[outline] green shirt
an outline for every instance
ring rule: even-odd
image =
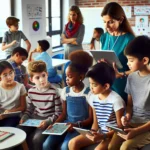
[[[114,50],[119,59],[123,66],[123,69],[118,70],[121,71],[125,71],[129,70],[127,64],[127,59],[124,55],[124,50],[126,46],[127,46],[130,41],[134,39],[134,35],[130,34],[132,33],[127,33],[123,35],[117,36],[113,36],[111,35],[107,32],[103,34],[100,39],[102,45],[101,49],[104,50]],[[126,78],[122,78],[124,79],[116,79],[112,87],[117,93],[121,95],[124,100],[128,99],[127,98],[127,96],[125,92],[124,91],[126,83]]]

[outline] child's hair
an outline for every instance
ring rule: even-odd
[[[71,60],[71,64],[70,62],[69,67],[71,67],[72,71],[77,72],[82,74],[86,74],[87,70],[88,72],[89,67],[91,67],[93,63],[93,59],[91,55],[88,53],[82,50],[78,50],[71,52],[69,56],[69,60]]]
[[[141,60],[145,57],[148,57],[150,61],[150,38],[147,36],[142,35],[144,36],[139,36],[134,39],[129,43],[125,49],[124,54],[126,55],[133,56],[139,59],[140,60]]]
[[[73,5],[73,7],[72,5],[69,11],[70,14],[70,11],[74,11],[77,15],[77,21],[82,24],[83,22],[83,17],[81,12],[78,6]],[[70,22],[70,16],[68,14],[68,22]]]
[[[104,62],[101,62],[96,64],[90,68],[86,75],[86,77],[90,77],[91,78],[100,84],[103,85],[107,83],[110,84],[111,87],[115,79],[115,72],[113,68],[113,67],[108,64]]]
[[[9,17],[6,19],[6,22],[7,26],[16,25],[20,20],[17,18],[13,16]]]
[[[31,78],[35,75],[33,74],[36,73],[47,72],[46,65],[46,63],[40,60],[41,61],[34,61],[29,63],[28,66],[28,72]]]
[[[13,56],[17,53],[19,53],[20,56],[25,56],[27,59],[28,56],[28,54],[27,50],[21,47],[18,47],[14,48],[14,49],[12,53],[12,57]]]
[[[93,29],[98,32],[100,36],[104,33],[104,30],[101,28],[97,27]],[[95,38],[92,38],[91,40],[91,44],[95,45],[94,44],[94,42]]]
[[[11,64],[7,61],[0,61],[0,76],[4,70],[8,68],[12,70],[14,70]]]
[[[41,47],[43,51],[47,51],[49,49],[50,45],[48,41],[46,40],[39,40],[38,42]]]

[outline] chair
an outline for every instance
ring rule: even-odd
[[[51,57],[53,58],[60,59],[64,59],[64,54],[57,54],[53,56]],[[62,70],[62,67],[57,67],[58,70]]]

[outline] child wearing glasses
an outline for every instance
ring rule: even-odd
[[[6,58],[10,58],[10,57],[12,53],[13,49],[19,46],[21,46],[21,39],[23,39],[24,40],[26,44],[26,48],[28,52],[29,52],[31,45],[29,41],[26,37],[22,31],[18,30],[19,26],[19,21],[21,21],[17,18],[12,16],[10,18],[9,16],[6,20],[6,23],[9,29],[9,30],[5,32],[3,37],[2,44],[2,50],[6,52]]]
[[[1,61],[0,64],[0,126],[10,126],[14,127],[18,125],[20,120],[20,117],[18,116],[6,118],[1,114],[5,113],[9,113],[18,111],[22,111],[23,112],[25,110],[26,102],[25,103],[26,90],[23,84],[19,83],[15,81],[14,82],[15,74],[13,68],[9,62],[5,61]]]

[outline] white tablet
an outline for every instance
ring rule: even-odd
[[[123,67],[115,52],[111,50],[85,50],[88,52],[92,55],[96,62],[97,61],[101,59],[105,59],[105,60],[109,62],[107,63],[113,64],[111,63],[115,62],[118,69],[124,68]]]
[[[117,127],[113,126],[109,124],[108,124],[105,126],[113,130],[122,134],[127,134],[124,130]]]
[[[76,131],[85,136],[86,136],[86,134],[93,136],[91,135],[93,135],[90,130],[80,128],[74,127],[73,127]]]

